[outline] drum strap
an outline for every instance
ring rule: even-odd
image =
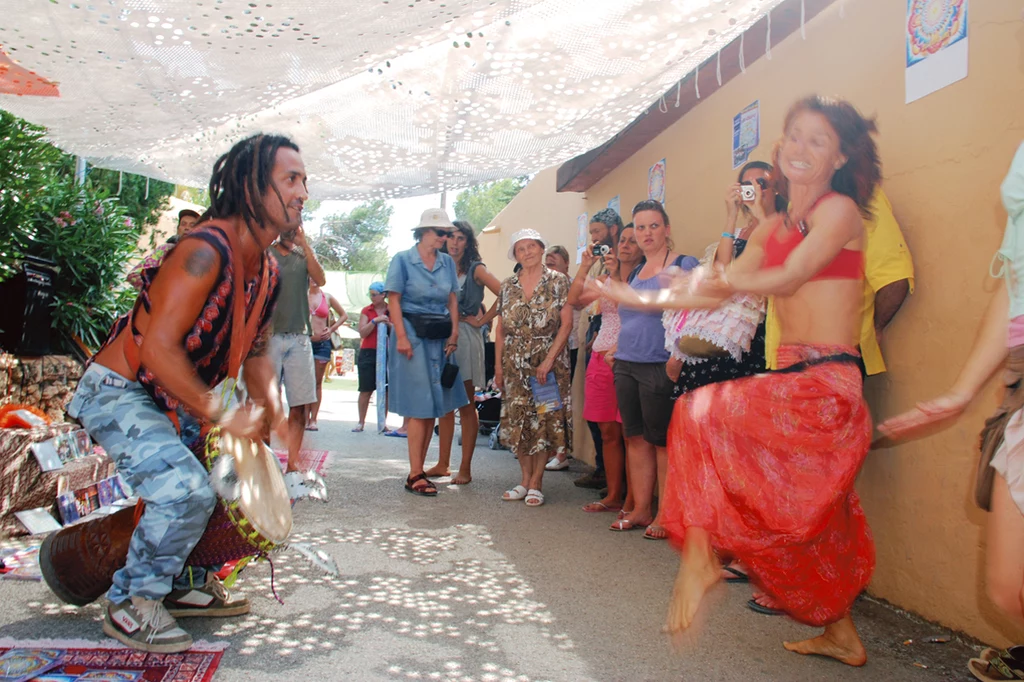
[[[223,220],[208,220],[205,224],[220,229],[225,235],[231,247],[234,291],[232,327],[229,354],[228,376],[237,379],[243,359],[247,356],[257,333],[262,311],[268,294],[270,276],[268,269],[269,261],[265,253],[261,256],[263,260],[261,277],[251,315],[246,320],[245,311],[245,279],[240,245],[238,237],[232,224]],[[141,296],[131,311],[122,344],[124,356],[133,374],[137,375],[141,365],[139,344],[135,343],[134,317],[141,303]],[[168,415],[180,433],[180,427],[176,413],[170,411]]]

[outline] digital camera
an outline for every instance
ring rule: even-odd
[[[752,202],[756,200],[756,196],[752,181],[748,181],[740,182],[741,201],[746,202]],[[757,184],[761,187],[762,191],[767,189],[767,182],[762,178],[756,178]]]
[[[596,244],[592,245],[591,252],[593,256],[602,257],[606,255],[611,251],[611,247],[605,244]]]

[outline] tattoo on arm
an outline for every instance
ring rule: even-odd
[[[199,278],[206,276],[217,265],[217,254],[210,248],[198,248],[188,255],[184,268],[190,275]]]

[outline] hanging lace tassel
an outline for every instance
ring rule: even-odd
[[[800,22],[801,24],[801,36],[803,40],[806,40],[805,17],[805,0],[801,0]]]
[[[677,108],[679,108],[681,104],[681,80],[677,84],[677,96],[675,106]]]
[[[771,50],[771,13],[770,10],[767,14],[767,21],[766,44],[766,57],[769,61],[772,59]]]
[[[721,63],[721,50],[719,50],[717,54],[716,73],[717,81],[719,88],[722,84]]]
[[[662,113],[668,113],[668,107],[664,95],[659,99],[659,111]]]
[[[745,73],[744,45],[744,37],[745,33],[741,33],[740,43],[739,48],[739,66],[741,73]]]
[[[122,171],[120,172],[119,173],[119,182],[118,186],[117,195],[120,196],[122,190],[123,180],[123,171]]]
[[[148,200],[150,187],[150,180],[147,176],[146,183],[144,200]]]
[[[699,63],[695,68],[694,76],[695,90],[697,99],[700,99],[699,82]]]

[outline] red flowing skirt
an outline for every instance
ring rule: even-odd
[[[853,484],[870,446],[871,424],[868,408],[862,397],[862,377],[858,366],[850,363],[824,363],[799,372],[764,374],[703,387],[678,399],[668,435],[668,466],[663,505],[663,524],[673,543],[680,548],[687,527],[706,529],[719,556],[743,561],[753,582],[779,603],[781,609],[800,622],[820,626],[840,620],[869,581],[876,561],[873,540]],[[779,351],[780,368],[814,357],[857,352],[849,346],[783,346]]]

